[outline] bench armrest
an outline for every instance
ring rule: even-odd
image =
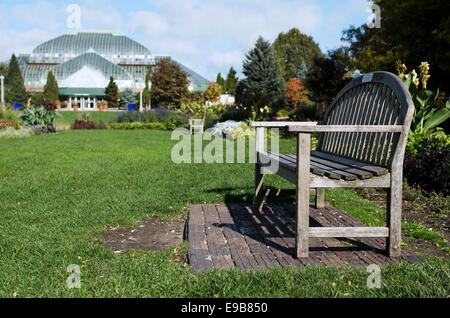
[[[277,122],[266,122],[260,121],[262,122],[249,122],[249,126],[252,127],[264,127],[268,128],[272,127],[275,128],[280,127],[280,128],[296,126],[296,125],[307,126],[316,126],[318,122],[281,122],[283,121]]]
[[[288,127],[290,132],[303,132],[307,133],[318,132],[378,132],[399,133],[403,131],[404,127],[400,125],[314,125],[294,125]]]

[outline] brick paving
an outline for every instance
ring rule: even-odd
[[[293,217],[295,208],[293,204],[276,205],[272,204],[265,204],[262,212],[258,212],[251,204],[215,204],[191,205],[189,209],[188,230],[189,251],[188,256],[192,271],[207,271],[217,269],[225,269],[238,268],[244,270],[261,270],[279,267],[295,267],[311,265],[340,266],[347,264],[358,266],[366,266],[370,264],[385,264],[404,260],[415,263],[422,259],[408,250],[402,249],[402,259],[391,259],[385,255],[384,250],[386,238],[310,238],[310,257],[305,259],[295,259],[295,221]],[[346,213],[328,205],[322,209],[310,208],[310,225],[327,227],[334,226],[366,226]]]

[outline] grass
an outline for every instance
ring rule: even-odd
[[[106,124],[110,118],[114,117],[118,113],[109,111],[105,112],[99,112],[93,111],[88,112],[78,111],[79,112],[71,111],[59,111],[60,116],[57,117],[55,122],[57,129],[59,129],[70,126],[74,123],[75,119],[81,118],[83,113],[87,113],[90,118],[90,120],[94,120],[98,123],[101,121]]]
[[[447,297],[449,293],[449,280],[450,264],[448,259],[430,258],[422,265],[403,264],[382,267],[382,289],[368,289],[365,284],[369,274],[364,269],[315,267],[294,269],[279,269],[255,273],[244,273],[237,270],[194,273],[182,264],[172,263],[173,249],[155,253],[148,251],[129,250],[125,255],[116,255],[93,239],[93,233],[104,231],[106,225],[134,226],[149,216],[170,217],[185,212],[190,203],[250,202],[252,198],[253,178],[253,164],[172,164],[171,149],[176,142],[170,140],[170,132],[146,130],[140,131],[102,130],[97,131],[65,131],[60,133],[15,140],[0,140],[0,243],[0,297],[127,297]],[[339,208],[347,207],[349,212],[376,225],[385,217],[372,205],[355,194],[342,190],[326,192],[327,199]],[[81,265],[81,289],[68,289],[66,286],[68,264]],[[278,176],[267,176],[267,185],[275,187],[290,186]],[[282,140],[280,146],[283,151],[292,152],[295,147],[294,140]],[[186,243],[183,247],[184,254],[187,249]]]

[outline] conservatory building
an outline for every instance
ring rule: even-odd
[[[48,72],[52,71],[58,83],[61,99],[67,101],[71,109],[74,102],[78,102],[81,110],[95,110],[97,102],[104,98],[105,89],[112,75],[120,90],[130,89],[137,93],[142,92],[145,86],[145,79],[148,68],[156,64],[158,60],[169,56],[151,54],[147,48],[126,36],[122,33],[117,31],[86,31],[74,30],[54,39],[48,41],[36,47],[31,54],[19,54],[18,59],[27,91],[32,92],[42,92],[46,83]],[[206,90],[209,81],[192,70],[175,61],[188,75],[190,82],[189,90],[193,91],[198,90]]]

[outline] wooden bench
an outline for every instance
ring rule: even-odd
[[[204,112],[202,118],[200,119],[189,119],[190,129],[190,134],[192,135],[196,131],[200,133],[201,135],[204,131],[204,123],[206,115],[206,112]]]
[[[387,72],[375,72],[354,79],[341,90],[327,109],[322,123],[288,122],[252,122],[251,126],[256,127],[256,150],[257,158],[255,172],[255,203],[258,208],[262,208],[265,192],[263,186],[265,169],[273,169],[272,173],[275,173],[296,185],[296,206],[297,210],[296,249],[297,257],[302,258],[308,257],[309,237],[387,237],[386,251],[390,257],[401,257],[402,166],[407,139],[414,111],[414,106],[410,95],[404,83],[396,76]],[[309,227],[309,200],[310,188],[315,188],[315,208],[324,208],[324,188],[358,188],[367,187],[389,188],[387,211],[387,227]],[[297,134],[297,155],[288,155],[272,153],[264,149],[264,130],[268,127],[283,127]],[[310,151],[311,133],[319,133],[319,138],[316,151]]]

